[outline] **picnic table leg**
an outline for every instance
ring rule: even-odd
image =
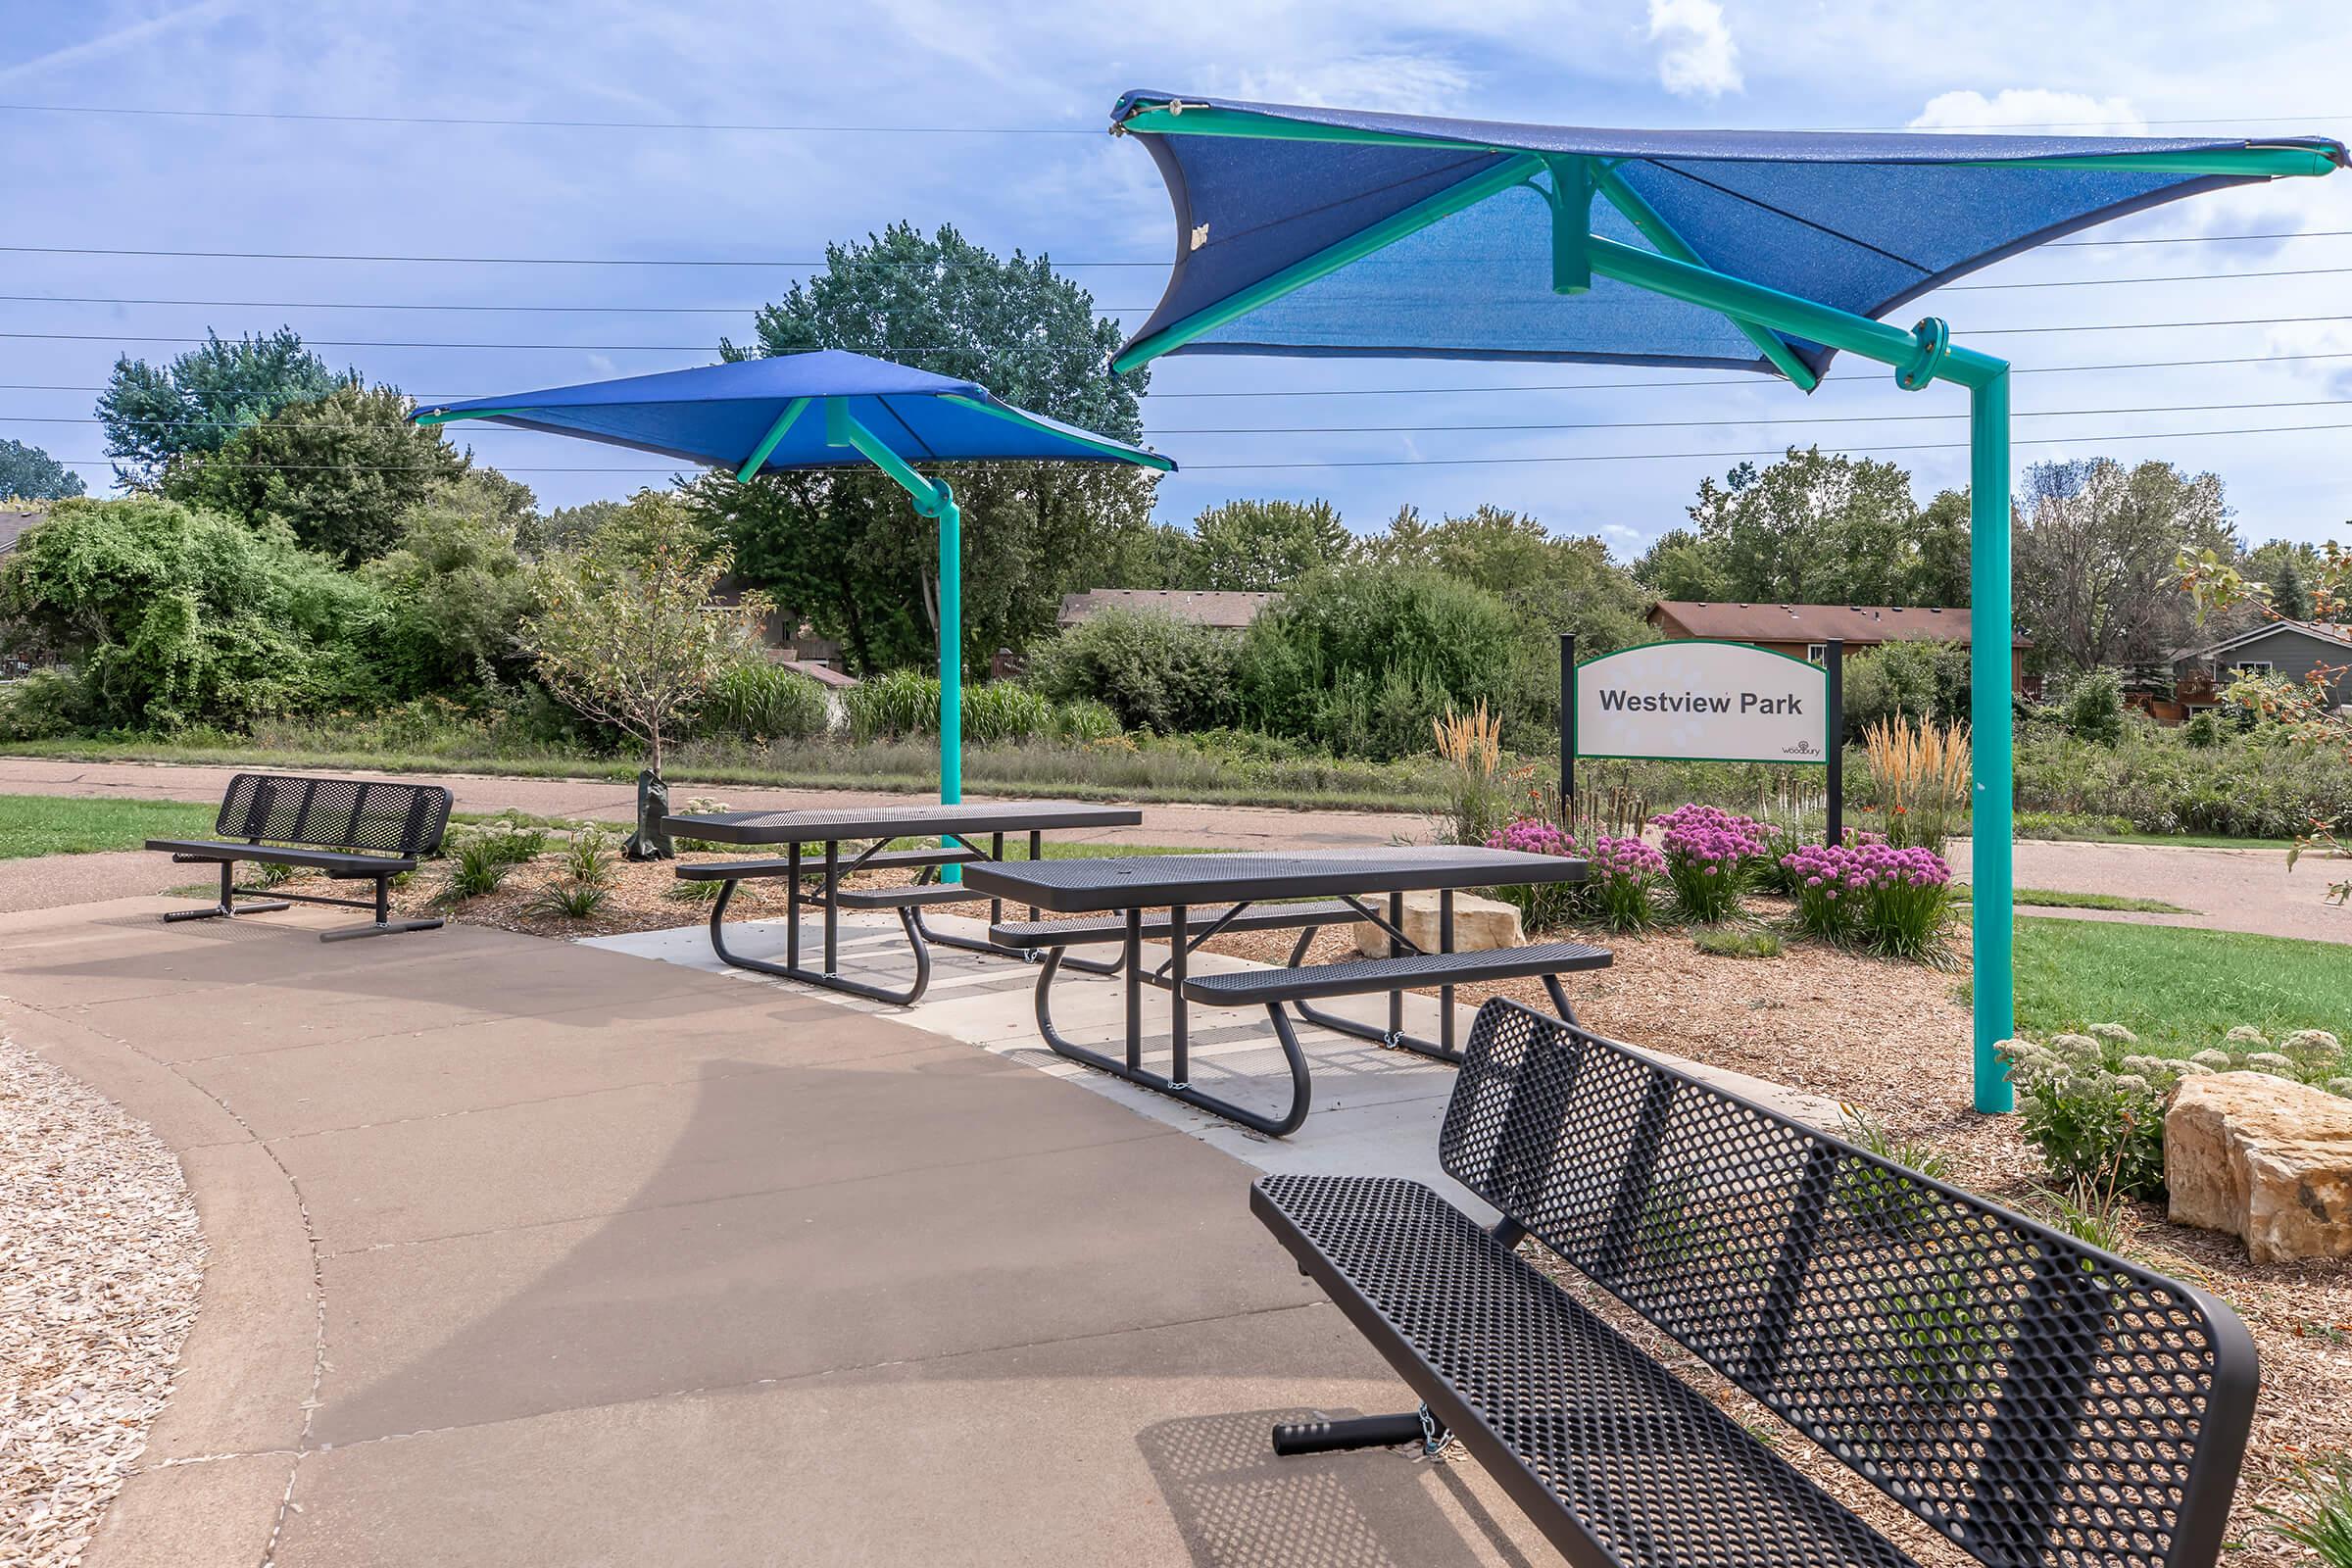
[[[1393,1038],[1403,1035],[1403,991],[1397,990],[1389,994],[1389,1033]],[[1389,903],[1389,920],[1392,927],[1399,931],[1404,927],[1404,897],[1402,891],[1391,892]],[[1392,934],[1390,944],[1390,958],[1403,956],[1403,949],[1398,939]]]
[[[1126,1056],[1129,1072],[1140,1071],[1142,1045],[1142,990],[1144,983],[1141,961],[1141,933],[1142,909],[1138,906],[1125,911],[1126,933],[1124,938]]]
[[[823,946],[823,972],[828,978],[837,974],[838,922],[837,896],[839,889],[839,844],[837,840],[827,840],[825,844],[824,868]]]
[[[1182,989],[1188,974],[1188,907],[1181,904],[1170,907],[1170,935],[1172,951],[1170,974],[1171,1066],[1169,1076],[1173,1087],[1189,1088],[1189,1005]]]
[[[990,859],[994,862],[1003,862],[1005,837],[1001,830],[992,835]],[[990,902],[990,922],[992,926],[1003,922],[1003,902],[1001,898],[992,898]]]
[[[801,870],[802,845],[795,840],[787,846],[788,925],[787,934],[787,966],[796,969],[800,968],[800,944],[799,911],[801,904]]]
[[[1447,985],[1440,989],[1441,1015],[1440,1045],[1448,1057],[1456,1054],[1455,1033],[1454,987]],[[1454,895],[1452,889],[1444,889],[1440,895],[1439,927],[1440,952],[1446,953],[1453,952],[1454,936]]]
[[[1041,1037],[1054,1054],[1272,1137],[1285,1137],[1303,1123],[1312,1102],[1308,1063],[1280,1004],[1269,1004],[1268,1011],[1284,1054],[1292,1085],[1291,1103],[1282,1113],[1270,1117],[1140,1066],[1141,1020],[1140,986],[1166,982],[1142,975],[1140,960],[1140,911],[1130,911],[1132,958],[1128,963],[1128,1054],[1126,1061],[1070,1042],[1054,1027],[1049,996],[1067,950],[1062,948],[1048,949],[1040,968],[1035,997],[1035,1013]]]
[[[1042,861],[1042,830],[1032,829],[1029,834],[1029,859],[1033,865]],[[1039,908],[1034,905],[1029,905],[1027,908],[1026,920],[1034,921],[1039,918]]]

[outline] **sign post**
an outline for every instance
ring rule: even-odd
[[[1842,844],[1843,747],[1845,739],[1843,721],[1842,671],[1844,645],[1842,639],[1832,639],[1825,644],[1826,699],[1828,733],[1827,786],[1828,813],[1826,844],[1835,846]]]

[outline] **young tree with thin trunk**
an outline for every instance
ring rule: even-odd
[[[747,594],[735,605],[714,605],[710,593],[732,564],[732,551],[713,544],[675,498],[646,490],[593,535],[578,552],[548,557],[538,567],[538,608],[520,623],[519,638],[549,691],[587,716],[619,728],[645,746],[650,771],[658,780],[668,750],[720,675],[752,655],[768,602],[760,594]]]

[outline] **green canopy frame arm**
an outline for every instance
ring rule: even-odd
[[[1605,161],[1327,125],[1174,102],[1140,104],[1114,130],[1138,133],[1247,136],[1436,148],[1503,155],[1498,163],[1131,346],[1114,361],[1113,370],[1130,370],[1479,202],[1525,183],[1544,194],[1553,213],[1553,283],[1561,293],[1578,293],[1591,273],[1718,312],[1737,324],[1775,368],[1807,392],[1819,379],[1787,344],[1791,336],[1863,356],[1895,368],[1898,385],[1917,391],[1939,379],[1967,389],[1971,411],[1972,646],[1972,929],[1974,948],[1974,1103],[1984,1112],[2011,1111],[2015,1102],[1997,1048],[2014,1030],[2011,472],[2009,367],[2005,361],[1952,344],[1946,323],[1931,317],[1908,330],[1716,271]],[[2337,166],[2311,148],[2251,146],[2221,151],[2015,160],[1996,167],[2068,169],[2128,167],[2157,172],[2249,177],[2326,174]],[[1568,191],[1571,177],[1588,203],[1594,192],[1610,202],[1654,247],[1654,253],[1589,232],[1563,235],[1559,225],[1586,210]]]

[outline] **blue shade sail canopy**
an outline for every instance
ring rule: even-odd
[[[1777,371],[1810,389],[1835,349],[1594,273],[1592,256],[1614,242],[1866,318],[1877,318],[1948,280],[2052,238],[2139,209],[2216,188],[2345,166],[2344,146],[2318,136],[2260,141],[1958,134],[1589,129],[1276,105],[1135,91],[1119,101],[1112,128],[1142,140],[1158,166],[1175,208],[1177,257],[1162,301],[1114,362],[1123,370],[1168,352],[1413,356],[1675,365]]]
[[[1005,404],[981,385],[845,351],[820,350],[425,407],[415,417],[427,424],[466,419],[569,435],[726,469],[747,480],[760,472],[856,466],[874,461],[868,448],[846,439],[843,417],[905,464],[1004,461],[1125,463],[1166,471],[1176,466],[1163,456]]]

